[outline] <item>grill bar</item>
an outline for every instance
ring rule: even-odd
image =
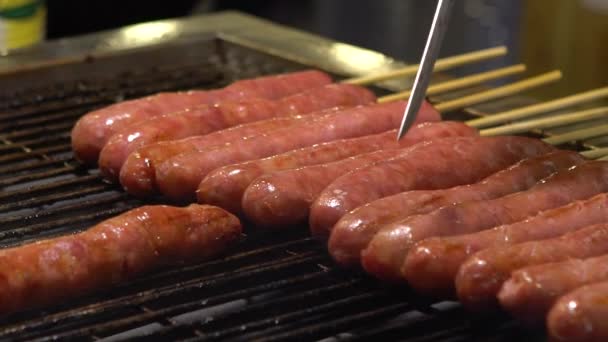
[[[5,124],[0,125],[0,131],[6,131],[17,128],[21,129],[30,127],[32,126],[37,127],[41,125],[48,125],[53,122],[56,122],[62,120],[69,120],[71,124],[73,121],[78,119],[82,114],[82,109],[90,110],[95,107],[78,107],[73,110],[65,112],[51,112],[42,116],[37,113],[31,117],[24,119],[16,120],[14,119],[9,122]]]
[[[24,197],[30,198],[38,193],[56,190],[69,186],[76,185],[88,185],[85,183],[98,184],[99,182],[99,175],[89,175],[87,176],[82,176],[74,179],[70,179],[62,181],[45,184],[33,187],[0,193],[0,201],[4,201],[15,200]]]
[[[4,135],[4,139],[12,140],[13,141],[25,137],[36,137],[42,135],[54,134],[67,131],[73,126],[73,122],[67,122],[63,123],[51,125],[47,125],[40,127],[31,128],[12,132]]]
[[[8,173],[9,174],[17,173],[23,171],[30,171],[38,169],[47,167],[51,167],[59,165],[65,165],[72,161],[72,156],[64,156],[62,157],[55,157],[51,159],[39,160],[29,163],[27,163],[16,166],[13,165],[4,167],[0,167],[0,175]]]
[[[264,338],[260,338],[261,341],[275,341],[299,339],[305,338],[316,339],[332,331],[339,330],[361,323],[369,323],[369,319],[381,320],[389,315],[396,314],[409,308],[408,303],[397,303],[374,310],[357,314],[344,318],[336,319],[328,322],[313,324],[306,322],[297,322],[300,323],[305,323],[305,326],[292,330],[292,326],[285,326],[283,330],[290,330],[290,331]],[[247,336],[240,340],[246,341]],[[325,317],[320,317],[319,322]],[[295,327],[300,324],[294,324]]]
[[[48,145],[60,143],[64,142],[68,142],[70,138],[66,133],[61,135],[53,136],[46,136],[38,138],[16,142],[11,142],[10,145],[4,145],[0,146],[0,150],[6,149],[7,150],[23,151],[29,153],[31,153],[35,146],[43,145],[43,147]]]
[[[7,203],[0,206],[0,213],[4,212],[30,208],[33,206],[38,206],[56,202],[69,200],[75,198],[79,198],[88,195],[102,192],[111,189],[109,185],[100,184],[100,185],[85,187],[87,188],[71,191],[64,191],[60,193],[37,197],[21,201]]]
[[[241,334],[248,331],[264,328],[265,331],[246,335],[247,338],[252,339],[261,335],[268,334],[268,328],[281,323],[290,321],[303,319],[312,315],[321,314],[336,309],[343,310],[343,306],[360,304],[359,303],[364,301],[376,299],[377,295],[382,293],[379,291],[356,295],[349,298],[335,300],[312,308],[308,308],[273,317],[251,322],[245,325],[230,328],[208,334],[203,334],[199,337],[206,340],[219,339]],[[242,339],[246,336],[238,336]]]
[[[19,176],[12,177],[3,179],[0,180],[0,187],[16,184],[28,181],[43,179],[54,176],[61,175],[69,173],[76,168],[73,166],[62,166],[64,167],[57,168],[47,171],[35,173],[31,173]]]
[[[28,151],[23,153],[15,153],[7,155],[0,157],[0,163],[17,161],[28,160],[32,159],[33,156],[47,159],[49,154],[61,152],[69,152],[71,148],[70,144],[60,144],[60,145]]]

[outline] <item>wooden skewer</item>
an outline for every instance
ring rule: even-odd
[[[605,148],[600,148],[579,152],[585,157],[591,159],[596,159],[600,157],[608,156],[608,147],[603,147]]]
[[[433,95],[454,90],[484,83],[485,82],[505,77],[524,72],[526,69],[526,65],[521,64],[486,72],[480,73],[454,80],[444,82],[434,85],[430,85],[427,89],[427,95]],[[409,98],[411,90],[400,92],[382,97],[378,99],[378,103],[382,103]]]
[[[608,112],[608,107],[602,107],[580,111],[569,114],[558,115],[540,119],[530,120],[518,123],[510,124],[482,130],[480,131],[480,135],[483,136],[509,135],[527,132],[534,129],[544,128],[557,127],[579,122],[591,120],[607,116]]]
[[[479,93],[467,96],[457,99],[440,103],[434,106],[438,111],[442,113],[472,105],[515,94],[523,91],[559,80],[562,76],[561,71],[553,71],[544,74],[507,85]]]
[[[486,117],[467,121],[470,126],[479,128],[486,127],[495,123],[502,123],[516,119],[526,117],[596,99],[608,95],[608,87],[606,87],[548,102],[516,109]],[[438,104],[434,107],[441,112],[445,112],[456,109],[510,95],[562,79],[562,73],[557,70],[508,85]],[[513,134],[521,133],[538,128],[556,127],[577,122],[598,118],[608,113],[608,107],[598,108],[555,117],[532,120],[480,131],[481,136]],[[519,73],[525,71],[525,65],[517,65],[496,70],[477,74],[456,80],[449,81],[428,87],[427,95],[432,95],[482,83],[491,80]],[[441,70],[506,53],[506,49],[502,47],[479,51],[464,55],[451,57],[437,61],[435,71]],[[608,124],[596,127],[572,132],[543,139],[547,143],[557,145],[567,142],[590,138],[608,134]],[[415,65],[381,74],[350,79],[342,82],[353,84],[365,84],[415,74],[419,65]],[[411,92],[409,90],[379,98],[377,102],[381,103],[408,98]]]
[[[500,46],[494,48],[486,49],[449,57],[436,60],[434,71],[441,71],[460,66],[505,55],[508,51],[505,46]],[[417,64],[398,69],[380,73],[374,75],[370,75],[343,80],[342,83],[346,83],[360,85],[371,84],[386,80],[415,75],[420,65]]]
[[[478,128],[484,128],[490,126],[528,117],[562,108],[576,105],[582,103],[595,100],[604,97],[608,97],[608,87],[605,87],[593,90],[538,104],[515,109],[500,113],[466,121],[466,124]]]
[[[557,135],[542,139],[547,143],[553,145],[558,145],[570,142],[578,141],[604,135],[608,135],[608,123],[603,125],[597,126],[590,128],[577,130],[570,132],[562,134]]]

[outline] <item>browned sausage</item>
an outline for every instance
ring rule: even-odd
[[[588,198],[608,189],[608,163],[597,163],[589,162],[567,170],[559,171],[528,190],[512,194],[493,200],[470,202],[444,207],[427,214],[414,216],[386,225],[374,237],[362,254],[366,271],[379,277],[398,277],[408,252],[416,243],[430,237],[458,235],[484,230],[504,224],[520,221],[541,211],[561,206],[576,200]]]
[[[526,159],[504,170],[499,171],[478,183],[437,190],[416,190],[401,193],[374,201],[357,208],[343,216],[335,225],[331,231],[328,247],[331,254],[336,262],[343,266],[352,266],[359,265],[361,252],[383,224],[406,218],[411,215],[428,213],[444,206],[471,201],[492,199],[529,188],[541,179],[558,170],[582,163],[585,159],[578,153],[570,151],[558,151],[541,156]],[[441,268],[443,269],[437,277],[449,276],[449,272],[444,272],[445,263],[440,264],[429,268],[428,272]],[[429,262],[434,262],[437,255],[421,254],[421,258],[428,257]],[[418,267],[415,273],[422,272],[421,278],[425,276],[425,267]],[[439,285],[444,282],[439,279],[433,278],[431,283]],[[415,286],[414,281],[409,282]]]
[[[474,233],[447,237],[437,237],[424,240],[419,243],[408,253],[403,268],[403,272],[411,286],[421,291],[429,291],[436,288],[441,289],[443,293],[449,293],[453,291],[455,277],[461,265],[470,256],[479,251],[495,247],[512,245],[518,243],[553,238],[585,226],[608,221],[608,194],[600,194],[586,200],[576,201],[564,206],[547,210],[525,220]]]
[[[241,205],[246,217],[258,227],[269,229],[275,229],[306,222],[310,205],[316,196],[333,180],[344,174],[344,170],[351,170],[362,167],[380,160],[385,160],[400,155],[406,151],[399,149],[388,149],[358,155],[333,162],[280,171],[260,176],[253,181],[246,189],[243,195]]]
[[[172,158],[157,167],[156,172],[156,180],[161,193],[170,199],[179,202],[195,200],[197,187],[204,177],[211,171],[219,167],[249,160],[257,159],[324,142],[373,134],[383,132],[398,127],[406,104],[403,100],[394,102],[355,107],[310,122],[306,122],[245,140],[240,140],[222,148],[180,155]],[[440,115],[430,104],[425,103],[422,107],[417,119],[419,123],[423,122],[440,120]]]
[[[456,290],[459,298],[468,308],[479,310],[493,309],[498,306],[496,296],[501,286],[514,270],[537,263],[554,261],[555,253],[548,247],[547,240],[540,240],[502,247],[490,248],[476,253],[465,261],[461,266],[455,279]],[[587,178],[584,182],[579,180],[579,187],[588,182],[594,183],[602,181],[606,184],[608,180],[605,175],[596,175],[598,181]],[[599,191],[606,191],[605,185],[595,184]],[[567,251],[563,251],[566,256]]]
[[[95,290],[102,289],[162,265],[171,265],[201,261],[216,255],[238,241],[241,235],[241,224],[236,217],[218,207],[199,205],[192,205],[185,208],[162,206],[144,206],[107,220],[82,233],[51,239],[0,251],[0,314],[6,314],[27,308],[50,304]]]
[[[175,140],[208,133],[240,124],[282,116],[287,116],[310,113],[338,106],[352,106],[371,103],[376,100],[374,94],[365,88],[347,84],[330,84],[325,86],[310,89],[300,93],[274,100],[256,98],[237,101],[226,101],[214,105],[197,107],[177,113],[166,114],[145,120],[126,127],[115,134],[107,141],[100,154],[98,163],[101,171],[105,178],[111,181],[116,181],[121,168],[129,154],[138,148],[160,141]]]
[[[155,176],[157,166],[177,155],[199,151],[223,145],[242,139],[250,138],[254,136],[291,126],[301,122],[313,120],[343,109],[345,107],[337,107],[305,115],[297,115],[285,117],[279,117],[240,125],[203,135],[172,141],[165,141],[142,147],[130,154],[120,170],[120,183],[127,192],[138,197],[150,197],[159,193]]]
[[[392,148],[361,154],[338,161],[286,170],[266,174],[257,178],[250,183],[243,194],[241,204],[246,217],[259,227],[274,229],[296,224],[305,223],[308,217],[310,205],[316,196],[330,183],[344,173],[344,170],[351,170],[368,165],[373,162],[393,157],[406,152],[402,149]],[[467,126],[459,126],[460,130],[450,131],[443,130],[450,126],[444,123],[428,123],[413,127],[398,144],[404,147],[415,144],[421,141],[427,141],[444,138],[446,134],[459,135],[475,134]],[[394,133],[389,131],[389,139],[396,142]]]
[[[554,149],[538,140],[520,137],[495,137],[491,138],[474,138],[459,140],[452,145],[447,141],[442,143],[441,140],[433,141],[432,146],[419,149],[412,153],[386,161],[381,161],[363,168],[349,172],[337,179],[324,190],[311,206],[310,217],[311,232],[318,236],[328,236],[332,227],[346,213],[360,206],[378,199],[402,192],[419,189],[438,189],[476,182],[489,175],[522,159],[547,153]]]
[[[97,162],[99,153],[109,138],[120,129],[130,124],[164,114],[180,111],[193,106],[216,103],[222,101],[255,97],[260,98],[275,99],[300,92],[307,89],[323,86],[332,82],[331,77],[325,73],[315,70],[298,72],[238,81],[222,89],[203,91],[198,91],[162,93],[138,99],[118,103],[86,114],[77,122],[71,133],[73,150],[76,157],[86,163],[93,164]]]
[[[506,280],[498,294],[499,303],[517,318],[530,324],[542,323],[552,304],[561,296],[579,287],[592,283],[608,281],[608,227],[607,223],[589,226],[554,239],[536,242],[543,245],[538,247],[534,253],[543,257],[532,256],[527,264],[533,266],[526,266],[512,272],[510,278]]]
[[[547,317],[547,324],[550,341],[561,342],[603,342],[608,340],[608,326],[606,323],[606,318],[608,314],[608,282],[600,282],[581,287],[571,292],[560,298],[551,309]]]
[[[242,215],[241,199],[246,188],[259,176],[273,172],[305,166],[327,163],[346,158],[351,156],[382,149],[394,149],[412,145],[418,142],[445,137],[477,135],[477,131],[463,123],[452,121],[424,123],[413,127],[403,139],[399,141],[395,140],[396,130],[392,130],[387,132],[358,138],[344,139],[303,148],[266,158],[222,167],[212,172],[200,183],[197,191],[199,203],[215,204],[236,214]]]

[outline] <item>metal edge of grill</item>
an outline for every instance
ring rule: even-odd
[[[502,314],[480,317],[463,311],[456,303],[432,301],[415,295],[407,289],[386,287],[360,274],[336,269],[320,243],[307,236],[307,230],[295,229],[271,236],[258,232],[249,233],[239,247],[224,256],[210,262],[173,269],[166,268],[105,290],[58,305],[12,315],[0,324],[0,338],[42,340],[76,338],[115,340],[160,338],[194,340],[272,340],[317,339],[326,341],[361,340],[372,338],[408,339],[417,341],[506,340],[517,338],[542,338],[542,332],[525,330]],[[5,72],[0,82],[15,82],[24,74],[21,90],[0,95],[4,99],[0,119],[1,154],[0,163],[0,245],[10,246],[78,230],[142,204],[114,186],[102,182],[96,170],[84,168],[70,157],[69,130],[78,116],[91,109],[117,101],[160,91],[221,86],[235,79],[298,69],[314,66],[342,76],[358,74],[352,55],[339,57],[340,50],[378,59],[377,70],[403,65],[380,54],[305,34],[232,12],[204,18],[208,26],[183,28],[184,36],[173,33],[146,46],[145,42],[119,45],[120,30],[90,37],[80,48],[90,51],[83,57],[48,59],[54,44],[29,52],[35,62],[14,72]],[[513,96],[503,101],[492,102],[491,106],[514,106],[531,100]],[[124,70],[125,62],[139,60],[142,55],[155,56],[135,70]],[[100,40],[115,41],[114,49],[100,49],[100,53],[89,53]],[[408,85],[407,80],[382,85],[388,89],[400,89]],[[79,78],[68,80],[62,73],[66,70],[79,71]],[[180,26],[188,26],[181,21],[163,21]],[[186,55],[175,53],[180,49],[190,49]],[[296,35],[295,46],[285,44]],[[30,82],[37,76],[42,75],[34,87]],[[261,30],[243,30],[249,24]],[[268,31],[281,32],[279,36],[268,35]],[[199,23],[200,17],[184,22]],[[145,203],[156,203],[162,199],[153,199]],[[222,28],[222,22],[230,22],[227,28]],[[11,67],[9,60],[5,60],[5,68]],[[387,91],[376,87],[379,94]]]

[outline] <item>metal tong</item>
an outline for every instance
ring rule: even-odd
[[[400,140],[415,121],[423,100],[424,100],[436,59],[447,28],[450,15],[453,5],[454,0],[438,0],[437,6],[427,41],[415,79],[412,90],[402,120],[397,139]]]

